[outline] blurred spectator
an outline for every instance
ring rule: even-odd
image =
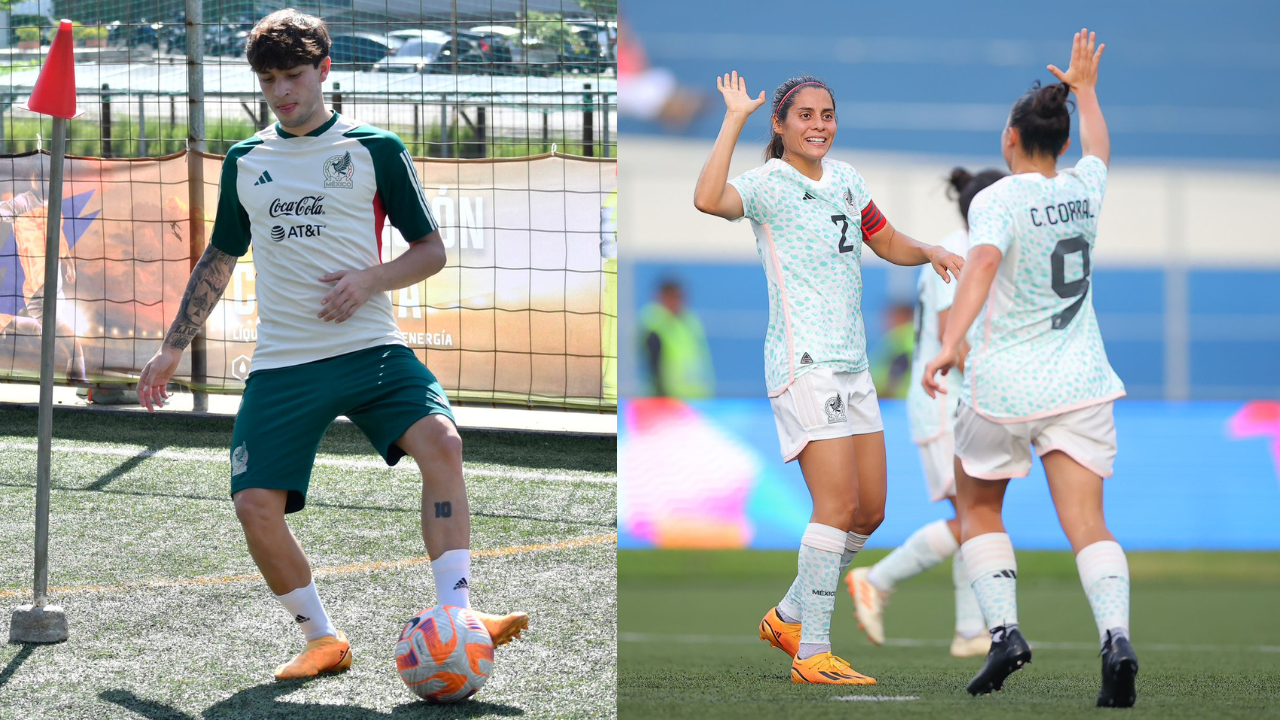
[[[872,377],[879,398],[905,398],[909,387],[911,361],[915,338],[914,317],[914,308],[909,304],[897,303],[890,306],[887,315],[887,325],[889,329],[877,344],[871,356],[871,367]]]
[[[673,131],[682,130],[706,108],[706,99],[699,93],[679,86],[673,74],[668,69],[650,67],[638,39],[629,29],[628,25],[620,18],[618,26],[617,54],[618,114],[646,121],[657,121]]]
[[[685,307],[683,288],[674,278],[662,281],[657,299],[642,310],[641,321],[643,349],[651,379],[649,395],[691,399],[710,397],[714,390],[713,369],[705,335],[701,322],[694,313]]]

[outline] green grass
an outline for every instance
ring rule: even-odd
[[[1126,718],[1280,717],[1280,553],[1129,553],[1134,595],[1132,595],[1132,632],[1140,663],[1137,706],[1129,711],[1102,711],[1094,706],[1099,682],[1097,632],[1069,552],[1019,552],[1019,623],[1034,648],[1034,662],[1007,680],[1004,692],[973,699],[963,689],[982,659],[952,659],[947,652],[955,615],[949,562],[899,586],[886,612],[887,645],[872,647],[858,629],[842,583],[831,632],[835,651],[879,684],[869,687],[793,686],[788,675],[789,660],[758,638],[757,627],[766,610],[779,601],[795,573],[795,552],[721,552],[623,551],[618,553],[619,630],[618,714],[620,718],[846,718],[936,716],[949,718],[1097,717],[1102,712],[1122,713]],[[903,701],[839,701],[850,696],[909,697]],[[864,552],[857,564],[871,564],[885,552]]]
[[[255,573],[228,496],[230,420],[59,411],[55,423],[49,583],[69,618],[71,638],[56,646],[0,645],[0,718],[254,718],[593,717],[614,715],[616,679],[615,440],[464,431],[464,455],[472,512],[473,602],[479,609],[529,611],[533,620],[524,640],[497,650],[495,674],[476,700],[438,709],[416,700],[394,673],[393,647],[403,621],[436,601],[429,566],[422,562],[392,569],[340,569],[355,563],[421,558],[424,553],[418,527],[419,477],[414,470],[365,467],[378,458],[356,427],[348,424],[332,427],[320,449],[306,509],[289,520],[315,568],[337,568],[315,580],[329,613],[351,639],[355,663],[350,673],[306,682],[274,683],[270,669],[301,649],[302,638],[261,580],[183,583]],[[34,498],[36,414],[4,409],[0,414],[0,629],[3,638],[14,607],[30,600]],[[191,460],[138,456],[141,449],[196,456]],[[560,544],[566,548],[511,550],[523,546]]]

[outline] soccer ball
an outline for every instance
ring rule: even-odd
[[[454,606],[435,606],[420,612],[407,623],[399,637],[395,653],[397,670],[404,683],[419,697],[431,703],[451,703],[468,699],[482,688],[493,670],[494,646],[486,628],[470,610]]]

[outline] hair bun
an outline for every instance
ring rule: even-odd
[[[951,172],[948,179],[950,187],[949,192],[960,193],[969,182],[973,180],[974,176],[967,170],[961,167],[955,167]]]
[[[1063,83],[1054,83],[1039,88],[1035,95],[1031,109],[1033,113],[1042,118],[1053,118],[1060,115],[1066,107],[1070,87]]]

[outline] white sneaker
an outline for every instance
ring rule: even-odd
[[[992,642],[989,632],[983,632],[968,639],[957,632],[950,647],[950,655],[958,658],[984,656],[988,654]]]
[[[881,591],[869,582],[868,575],[871,567],[861,567],[851,570],[846,577],[846,583],[852,598],[859,627],[866,632],[869,641],[876,645],[883,645],[885,638],[883,622],[883,610],[888,598],[888,593]]]

